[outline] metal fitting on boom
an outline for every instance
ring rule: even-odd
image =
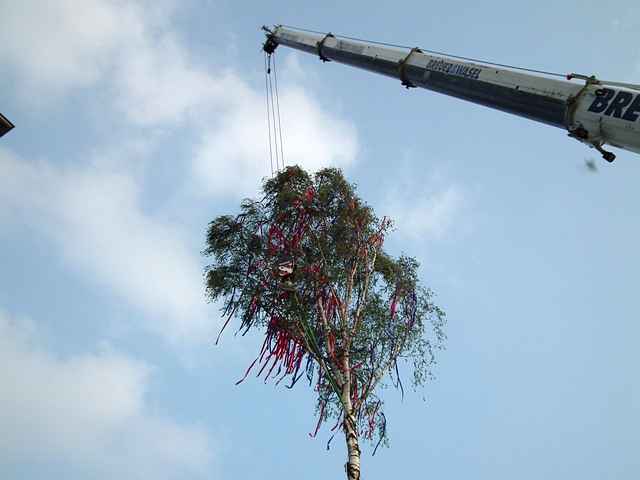
[[[324,36],[322,40],[317,43],[317,50],[319,57],[322,62],[330,62],[331,60],[324,55],[323,52],[323,48],[325,43],[328,38],[336,38],[333,34],[329,32]]]
[[[612,81],[602,80],[597,79],[595,75],[589,76],[573,73],[567,75],[568,80],[576,79],[580,79],[585,80],[587,84],[605,85],[621,87],[633,90],[640,90],[640,85],[623,82]]]
[[[415,53],[424,53],[421,49],[417,47],[413,47],[410,51],[406,57],[399,62],[398,68],[399,76],[403,86],[408,89],[413,88],[417,87],[407,78],[406,73],[406,65],[410,57]]]

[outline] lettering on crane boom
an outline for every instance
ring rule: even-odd
[[[461,64],[445,62],[446,61],[433,59],[428,62],[426,68],[427,70],[439,72],[471,79],[477,80],[482,70],[479,68],[474,68]]]
[[[595,99],[587,110],[594,113],[625,120],[625,121],[634,122],[640,118],[640,94],[636,94],[626,91],[617,91],[612,89],[605,88],[597,90]]]

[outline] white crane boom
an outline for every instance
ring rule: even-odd
[[[434,55],[417,48],[406,51],[380,44],[315,33],[277,26],[272,29],[264,28],[268,36],[263,49],[270,54],[281,45],[317,55],[324,61],[334,61],[399,79],[406,88],[419,87],[445,94],[567,130],[570,136],[598,150],[607,161],[613,161],[616,155],[603,149],[606,144],[640,154],[640,86],[617,82],[605,82],[592,77],[573,74],[567,75],[567,80],[550,78],[521,69],[514,69],[478,62],[471,62],[455,57]],[[573,78],[584,80],[584,84],[570,83]]]

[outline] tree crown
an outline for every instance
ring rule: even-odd
[[[408,256],[392,257],[383,250],[384,238],[393,226],[389,219],[377,217],[371,208],[356,195],[355,189],[337,169],[324,169],[311,176],[295,165],[264,182],[262,200],[243,200],[240,215],[217,217],[209,226],[204,254],[214,259],[205,272],[207,296],[212,300],[222,299],[226,324],[238,317],[243,334],[252,329],[262,329],[266,335],[261,350],[239,383],[256,367],[265,379],[276,378],[278,383],[288,376],[290,389],[304,376],[317,392],[318,426],[331,417],[338,419],[353,416],[356,431],[371,440],[385,441],[386,423],[379,390],[390,385],[404,391],[397,362],[406,362],[413,373],[412,385],[418,387],[431,377],[436,352],[444,343],[444,312],[434,304],[432,291],[420,285],[417,260]]]

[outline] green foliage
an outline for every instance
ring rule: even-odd
[[[371,439],[384,440],[386,422],[379,393],[384,386],[393,386],[405,392],[398,372],[412,369],[414,387],[422,386],[431,376],[436,353],[444,344],[444,312],[433,303],[433,293],[419,284],[417,260],[406,256],[394,258],[383,251],[384,238],[392,226],[390,219],[376,217],[372,209],[356,195],[354,186],[348,183],[338,169],[324,169],[311,176],[296,165],[263,182],[263,199],[242,201],[240,215],[217,217],[209,226],[204,254],[214,260],[205,273],[207,295],[212,300],[223,300],[225,317],[239,319],[242,333],[255,328],[263,330],[266,336],[262,350],[250,368],[258,364],[268,377],[290,377],[292,387],[304,373],[318,392],[318,424],[346,413],[356,418],[359,435]]]

